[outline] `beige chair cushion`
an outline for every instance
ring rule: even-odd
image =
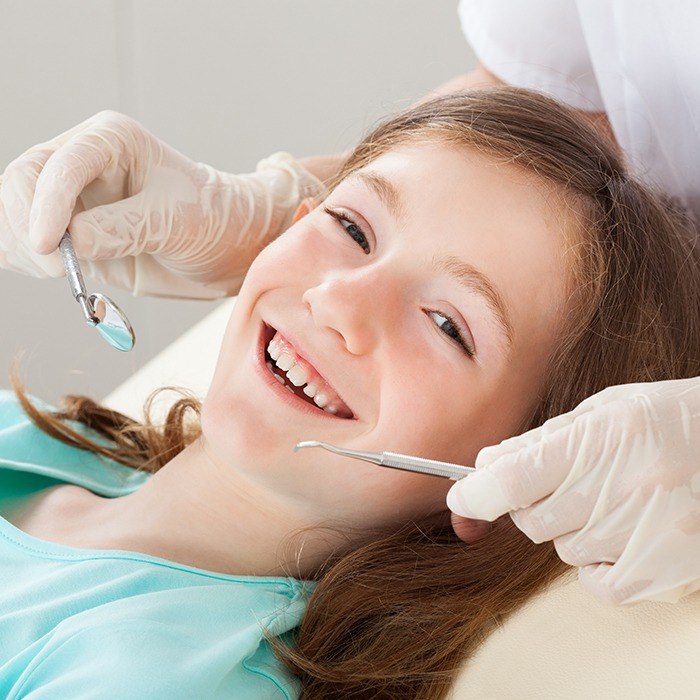
[[[700,593],[688,597],[676,605],[645,603],[629,607],[611,607],[600,603],[581,587],[573,573],[524,607],[488,638],[471,661],[464,666],[453,689],[452,700],[571,698],[582,699],[598,698],[635,699],[645,698],[700,699]],[[103,403],[135,418],[141,418],[143,401],[152,389],[166,385],[182,385],[204,397],[213,374],[220,344],[235,298],[226,300],[104,399]],[[163,416],[175,395],[167,393],[155,407],[156,416]]]
[[[503,627],[490,635],[470,662],[464,666],[453,688],[453,700],[483,700],[493,698],[511,698],[526,699],[559,698],[589,700],[595,698],[636,699],[700,699],[700,595],[694,594],[674,605],[663,603],[642,603],[630,606],[608,606],[598,601],[579,584],[574,571],[548,591],[538,596],[509,619]]]

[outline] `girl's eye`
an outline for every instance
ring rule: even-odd
[[[361,228],[351,219],[347,213],[330,209],[328,207],[324,207],[324,211],[339,222],[343,226],[345,230],[358,244],[366,254],[370,254],[370,247],[367,239]]]
[[[441,312],[428,310],[429,316],[437,317],[443,321],[437,323],[438,327],[454,342],[460,346],[467,356],[471,358],[475,356],[475,351],[471,343],[465,341],[462,334],[453,319]]]
[[[363,231],[354,221],[347,212],[331,209],[324,206],[324,211],[339,222],[351,238],[356,241],[366,254],[370,254],[370,247],[367,239]],[[459,329],[458,325],[448,316],[438,311],[428,310],[430,315],[439,317],[443,320],[437,323],[438,327],[450,338],[452,342],[460,346],[467,356],[471,358],[475,356],[475,351],[471,343],[465,341],[463,336]]]

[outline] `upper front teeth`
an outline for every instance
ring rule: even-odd
[[[276,361],[280,356],[281,350],[277,344],[272,340],[268,344],[267,350],[272,359]]]
[[[310,380],[307,368],[296,362],[293,356],[279,345],[274,338],[268,344],[267,351],[277,367],[284,371],[290,383],[297,387],[303,386],[302,392],[310,397],[319,408],[334,414],[340,410],[340,406],[321,390],[321,386]],[[283,379],[273,372],[274,376],[284,383]],[[267,363],[271,370],[273,365]],[[291,387],[287,387],[291,392]]]
[[[272,340],[268,345],[267,350],[270,356],[274,361],[276,366],[287,373],[287,377],[294,386],[301,386],[308,383],[303,389],[304,393],[311,398],[322,408],[327,400],[322,394],[317,394],[319,388],[314,382],[309,382],[309,378],[305,369],[300,365],[296,363],[294,359],[289,353],[280,350],[279,346]]]
[[[295,364],[294,359],[287,352],[282,352],[277,358],[273,358],[277,366],[284,371],[290,370]]]
[[[296,386],[300,386],[307,383],[308,378],[304,369],[297,364],[295,364],[287,370],[287,377],[291,383]]]

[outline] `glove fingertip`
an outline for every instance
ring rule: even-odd
[[[506,500],[497,478],[484,469],[473,473],[455,483],[447,494],[447,504],[449,509],[458,515],[481,520],[492,521],[511,510],[511,506]]]
[[[59,193],[52,196],[40,195],[38,189],[30,210],[28,226],[29,243],[38,254],[46,255],[57,249],[61,239],[67,228],[73,204],[66,201]]]
[[[44,272],[51,278],[60,278],[66,275],[62,257],[58,251],[55,250],[46,256],[39,259],[35,258],[36,264],[41,267]]]
[[[29,243],[33,251],[40,255],[47,255],[56,250],[60,239],[55,242],[51,239],[55,238],[54,231],[55,226],[51,227],[49,222],[46,222],[41,216],[35,221],[30,223],[29,236]]]

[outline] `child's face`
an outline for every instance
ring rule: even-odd
[[[445,496],[453,482],[447,479],[387,469],[314,449],[292,453],[298,440],[320,440],[351,449],[402,452],[472,466],[479,449],[513,435],[535,405],[545,369],[563,319],[569,279],[565,253],[571,222],[558,197],[522,171],[466,149],[434,143],[406,145],[387,153],[342,182],[328,198],[262,251],[249,270],[227,328],[213,381],[202,411],[203,436],[219,458],[263,485],[293,499],[313,517],[360,524],[382,525],[446,511]],[[277,329],[335,390],[354,417],[335,416],[287,392],[270,373],[260,349],[271,332],[266,327]],[[467,346],[466,352],[455,339],[457,330]],[[366,236],[366,243],[350,223],[351,219]],[[460,282],[452,274],[469,273]]]

